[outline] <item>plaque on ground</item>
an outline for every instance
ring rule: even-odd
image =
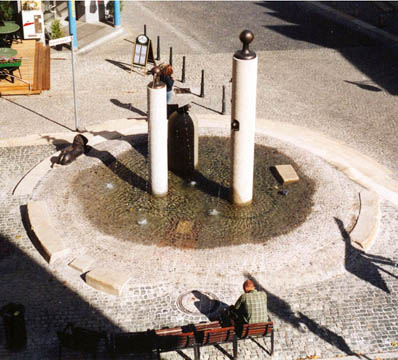
[[[299,181],[299,178],[293,167],[290,165],[276,165],[275,167],[276,171],[280,178],[283,185],[285,185]]]

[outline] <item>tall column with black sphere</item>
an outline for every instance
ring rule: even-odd
[[[148,146],[150,170],[149,175],[152,195],[156,197],[162,197],[167,195],[168,189],[168,134],[167,111],[167,104],[166,87],[164,83],[160,82],[160,67],[153,67],[152,72],[154,77],[153,81],[149,83],[147,88],[148,106]]]
[[[254,159],[256,106],[257,66],[257,56],[255,52],[249,49],[249,44],[253,41],[254,37],[253,33],[248,30],[244,30],[240,35],[240,39],[243,44],[243,48],[235,53],[233,57],[232,82],[231,136],[231,186],[230,193],[231,201],[234,205],[241,206],[245,206],[251,204],[253,196]]]

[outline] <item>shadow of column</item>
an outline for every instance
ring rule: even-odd
[[[385,292],[390,294],[390,291],[385,281],[380,274],[379,270],[387,273],[395,278],[397,277],[378,266],[374,264],[374,261],[388,265],[395,266],[395,263],[389,259],[368,254],[363,251],[352,246],[349,233],[345,230],[343,222],[339,218],[334,218],[337,225],[341,233],[343,240],[345,243],[345,261],[344,265],[346,270],[352,274]]]

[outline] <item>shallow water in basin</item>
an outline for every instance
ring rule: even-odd
[[[73,191],[84,207],[84,215],[101,231],[125,241],[162,246],[202,249],[246,243],[263,243],[268,239],[291,231],[304,222],[312,207],[312,197],[315,190],[315,182],[306,176],[292,159],[272,148],[256,144],[255,151],[254,194],[252,205],[244,207],[235,207],[228,200],[230,170],[229,149],[229,137],[203,137],[199,138],[199,169],[190,179],[182,179],[169,171],[169,192],[166,198],[155,198],[149,194],[147,144],[132,145],[132,149],[115,158],[109,153],[100,155],[107,160],[100,165],[79,172],[73,182]],[[279,164],[292,164],[301,179],[298,183],[282,186],[275,178],[270,168]],[[87,155],[97,156],[95,148]],[[286,195],[281,194],[282,189],[288,191]]]

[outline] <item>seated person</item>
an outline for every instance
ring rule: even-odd
[[[244,293],[239,298],[236,303],[228,308],[221,316],[221,321],[223,326],[228,326],[233,325],[238,326],[242,324],[246,324],[264,322],[270,321],[268,316],[267,303],[267,296],[265,292],[256,290],[253,281],[249,280],[246,280],[243,285]]]

